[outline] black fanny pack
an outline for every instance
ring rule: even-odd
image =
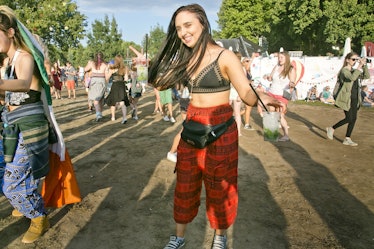
[[[195,121],[190,120],[183,122],[183,130],[181,134],[181,137],[184,141],[193,146],[201,149],[212,143],[218,139],[227,129],[234,121],[234,117],[232,117],[224,123],[212,126],[213,125],[205,125]]]

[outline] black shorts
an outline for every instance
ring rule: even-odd
[[[180,110],[184,112],[186,112],[189,104],[190,103],[190,99],[188,98],[180,98],[179,102],[180,106]]]

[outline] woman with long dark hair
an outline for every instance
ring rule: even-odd
[[[206,208],[211,227],[216,231],[212,244],[212,248],[226,248],[226,229],[232,225],[236,217],[238,204],[237,181],[238,157],[238,132],[235,121],[232,121],[233,109],[229,104],[230,84],[234,85],[241,99],[248,105],[255,105],[257,101],[254,91],[250,88],[249,81],[243,73],[242,65],[234,53],[221,47],[212,39],[210,26],[204,9],[199,4],[191,4],[177,9],[173,15],[168,28],[166,40],[158,55],[154,58],[149,73],[149,82],[155,87],[161,90],[173,87],[177,83],[181,82],[189,88],[190,101],[184,126],[189,123],[197,123],[201,126],[222,124],[228,127],[222,135],[216,136],[217,140],[202,148],[195,147],[183,136],[186,126],[182,130],[182,138],[178,144],[176,169],[177,177],[174,198],[174,217],[176,224],[176,235],[171,236],[165,249],[174,249],[183,247],[185,243],[184,235],[187,224],[193,220],[197,214],[200,202],[200,195],[204,181],[206,192]],[[278,108],[282,107],[282,103],[266,95],[259,93],[264,103]]]

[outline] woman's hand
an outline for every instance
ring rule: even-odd
[[[266,94],[261,92],[257,92],[260,98],[264,104],[264,105],[271,106],[275,108],[275,111],[282,112],[285,108],[286,107],[284,103]],[[257,104],[260,104],[260,102],[259,100]]]
[[[272,81],[272,76],[270,74],[266,74],[263,76],[263,80],[264,79],[268,81]]]
[[[366,65],[367,61],[368,60],[364,57],[365,58],[360,58],[359,61],[359,65],[363,65],[361,66]]]

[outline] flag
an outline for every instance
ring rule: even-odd
[[[23,39],[30,50],[33,57],[39,70],[41,77],[43,89],[41,98],[43,102],[43,106],[47,117],[57,137],[57,142],[50,146],[50,154],[49,159],[50,167],[50,171],[43,184],[42,191],[42,196],[46,201],[45,206],[60,207],[63,205],[82,201],[81,198],[78,185],[75,176],[71,160],[65,146],[64,140],[55,118],[52,106],[52,100],[50,90],[48,73],[47,72],[44,63],[45,58],[43,49],[35,37],[21,22],[17,21],[17,25]]]
[[[50,90],[48,74],[44,65],[44,52],[42,47],[32,34],[21,22],[17,20],[17,26],[23,39],[30,50],[39,70],[40,74],[42,78],[42,84],[44,91],[42,91],[42,97],[44,109],[48,119],[57,136],[58,141],[54,144],[52,144],[50,149],[55,153],[57,153],[60,157],[61,161],[64,161],[65,157],[65,145],[62,134],[59,128],[53,112],[52,104],[52,100]]]

